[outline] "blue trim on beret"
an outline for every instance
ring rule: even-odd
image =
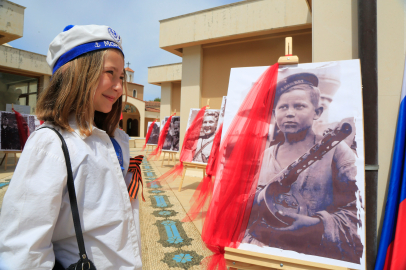
[[[70,25],[66,26],[63,30],[63,32],[65,32],[69,30],[75,26],[76,25]]]
[[[106,49],[113,48],[120,50],[124,57],[124,55],[123,51],[121,49],[118,44],[112,41],[108,40],[98,40],[100,41],[96,41],[83,44],[77,46],[63,54],[57,61],[54,66],[53,70],[53,74],[54,73],[62,66],[72,60],[83,54],[93,51]]]

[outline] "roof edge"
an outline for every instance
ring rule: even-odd
[[[243,0],[238,2],[224,5],[211,8],[198,11],[190,13],[177,16],[168,18],[166,19],[159,20],[160,23],[172,20],[177,19],[184,17],[192,16],[198,14],[207,12],[211,11],[225,8],[244,4],[248,2],[264,1],[266,0]]]
[[[177,63],[167,64],[162,65],[152,66],[148,67],[148,70],[150,68],[154,68],[159,67],[168,66],[182,64],[182,62]]]

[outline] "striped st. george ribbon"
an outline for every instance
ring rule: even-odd
[[[136,199],[141,184],[141,195],[142,199],[144,202],[146,201],[143,194],[143,184],[140,165],[142,161],[144,156],[140,155],[133,158],[130,158],[130,162],[128,172],[132,172],[133,174],[130,184],[128,187],[128,191],[131,198]]]

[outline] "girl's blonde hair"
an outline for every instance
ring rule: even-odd
[[[109,113],[94,112],[93,103],[93,99],[103,70],[104,56],[108,50],[100,50],[87,53],[67,63],[56,71],[52,76],[49,86],[42,91],[39,97],[36,110],[37,118],[43,121],[49,121],[65,130],[74,131],[69,125],[68,119],[70,114],[74,113],[78,129],[81,135],[91,136],[94,124],[108,133],[109,137],[113,137],[115,129],[117,128],[122,110],[123,101],[121,97],[113,104],[112,109]],[[124,75],[123,86],[123,93],[127,92],[126,82]]]

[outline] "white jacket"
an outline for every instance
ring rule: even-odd
[[[30,269],[52,269],[56,258],[66,267],[79,260],[78,249],[67,189],[67,175],[65,161],[61,147],[61,142],[53,130],[41,129],[32,133],[27,142],[4,198],[0,218],[0,269],[11,270]],[[80,136],[75,121],[71,118],[70,125],[76,132],[61,131],[67,144],[71,161],[77,199],[87,255],[93,262],[98,270],[130,270],[142,268],[138,200],[131,201],[126,188],[132,175],[126,173],[124,178],[112,143],[107,133],[94,127],[92,135],[88,137]],[[125,173],[129,165],[129,136],[117,128],[114,137],[120,145],[123,153]]]

